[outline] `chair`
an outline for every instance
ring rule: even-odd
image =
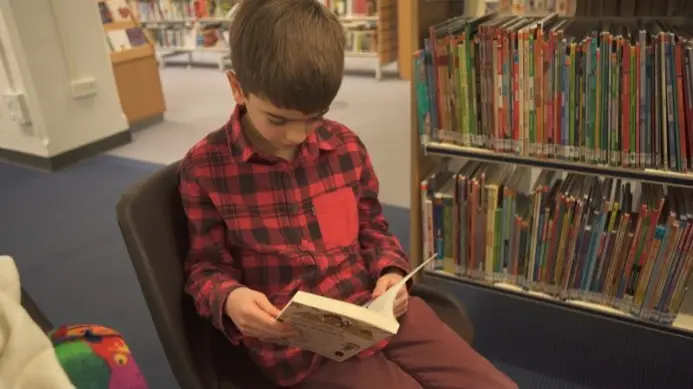
[[[183,288],[184,283],[183,262],[188,248],[187,223],[178,192],[178,163],[173,163],[126,191],[121,197],[117,205],[117,220],[167,359],[182,389],[253,389],[276,388],[259,371],[249,359],[244,348],[234,346],[206,320],[201,319],[194,309],[191,298],[185,294]],[[411,292],[426,301],[447,324],[471,344],[473,330],[464,308],[453,296],[423,285],[416,285]]]
[[[38,306],[35,302],[22,286],[21,291],[21,304],[27,313],[31,318],[43,331],[47,333],[53,329],[53,325],[44,313]]]

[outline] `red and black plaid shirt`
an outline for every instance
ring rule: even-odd
[[[237,107],[230,121],[222,128],[210,134],[191,149],[182,161],[180,175],[180,191],[190,227],[190,252],[186,263],[187,291],[195,300],[199,314],[209,319],[235,343],[242,341],[258,365],[280,386],[290,386],[300,382],[320,364],[322,358],[303,350],[266,343],[242,336],[224,312],[225,300],[230,292],[241,285],[263,292],[280,309],[287,304],[296,291],[301,290],[358,304],[368,301],[377,279],[388,267],[408,271],[409,263],[397,239],[389,233],[378,199],[378,182],[367,151],[358,137],[343,125],[327,120],[302,144],[295,160],[288,161],[262,154],[249,144],[242,132],[240,119],[245,109]],[[385,346],[384,342],[360,355],[368,356]]]

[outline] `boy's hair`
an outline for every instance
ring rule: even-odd
[[[316,0],[242,0],[230,26],[229,38],[232,66],[245,96],[252,94],[268,101],[280,108],[297,110],[306,114],[314,114],[328,109],[341,85],[344,67],[345,36],[343,28],[336,15]]]

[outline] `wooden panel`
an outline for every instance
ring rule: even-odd
[[[430,25],[444,20],[454,15],[459,8],[453,1],[438,1],[428,2],[424,0],[400,0],[400,4],[398,10],[398,45],[399,49],[398,58],[398,67],[400,75],[403,79],[412,80],[412,54],[422,46],[422,40]]]
[[[378,25],[377,38],[381,64],[387,64],[398,60],[398,40],[397,35],[398,31],[397,24],[397,0],[380,0],[378,4]]]
[[[416,31],[412,12],[415,5],[418,7],[417,0],[400,0],[398,7],[398,70],[400,78],[410,81],[412,74],[412,62],[410,54],[414,52],[415,36]]]
[[[103,24],[104,30],[107,31],[119,30],[124,29],[136,27],[136,23],[133,21],[122,21],[118,22],[108,23]]]
[[[421,47],[424,35],[428,33],[428,26],[442,21],[453,16],[452,2],[437,2],[427,3],[422,0],[412,0],[411,8],[412,26],[410,33],[412,38],[410,47],[411,51],[405,55],[408,65],[411,88],[411,117],[410,140],[411,165],[410,212],[410,260],[412,266],[416,266],[422,262],[421,202],[420,185],[422,177],[426,175],[434,165],[433,157],[426,157],[421,148],[418,124],[415,86],[411,75],[413,59],[413,52]],[[414,278],[420,279],[420,275]]]
[[[146,57],[150,57],[154,55],[154,48],[150,45],[142,45],[144,46],[137,47],[123,51],[113,52],[110,53],[111,60],[114,65],[117,64],[143,58]]]
[[[162,86],[160,81],[158,65],[154,56],[150,56],[142,57],[113,64],[113,68],[123,112],[125,114],[130,125],[134,123],[160,115],[165,112],[165,104],[162,92]]]

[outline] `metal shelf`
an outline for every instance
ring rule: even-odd
[[[693,187],[693,173],[684,173],[651,169],[642,169],[626,168],[604,165],[599,165],[566,160],[520,156],[515,154],[499,152],[471,147],[466,147],[434,142],[430,142],[424,145],[424,150],[427,155],[464,158],[502,163],[510,163],[532,167],[566,171],[590,175],[604,176],[686,187]]]
[[[449,289],[454,287],[455,283],[461,283],[514,298],[545,305],[560,309],[565,309],[576,313],[590,315],[602,319],[615,321],[642,328],[684,338],[689,340],[693,339],[693,314],[689,313],[679,312],[676,321],[671,325],[644,320],[628,314],[616,314],[603,310],[597,310],[581,304],[576,304],[549,297],[544,297],[526,292],[502,288],[490,283],[459,277],[438,271],[424,270],[423,282]]]

